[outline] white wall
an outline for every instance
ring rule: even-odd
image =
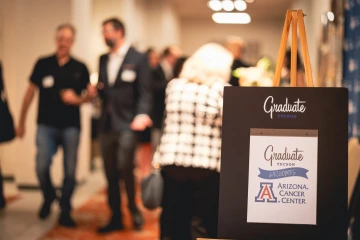
[[[55,50],[54,40],[56,27],[63,22],[72,22],[72,0],[66,0],[57,1],[39,0],[25,1],[21,0],[4,0],[4,39],[3,43],[4,49],[3,58],[4,66],[5,80],[9,98],[10,108],[12,110],[15,122],[18,122],[23,95],[28,84],[30,74],[37,59],[41,56],[52,54]],[[36,185],[37,183],[35,172],[35,156],[36,152],[35,145],[36,119],[37,113],[37,96],[29,110],[26,126],[26,134],[23,140],[16,140],[9,144],[2,147],[1,156],[5,174],[13,174],[19,184],[26,185]],[[78,177],[84,177],[88,171],[89,153],[88,142],[82,141],[80,147]],[[56,183],[60,183],[62,176],[62,169],[61,152],[59,152],[55,158],[52,170],[54,177]],[[81,138],[86,139],[89,134],[89,119],[83,119],[83,132]],[[82,28],[78,33],[79,39],[86,39]],[[81,58],[81,51],[76,51],[81,45],[77,45],[74,50],[77,52],[77,56]]]
[[[102,36],[102,22],[106,19],[110,17],[121,17],[121,13],[123,12],[123,8],[122,1],[116,0],[107,0],[105,5],[104,0],[93,0],[92,13],[91,30],[92,28],[91,34],[91,38],[88,40],[92,43],[89,50],[91,53],[90,65],[89,66],[92,72],[97,71],[98,66],[98,62],[99,56],[107,51],[107,49],[104,43]]]
[[[246,25],[236,25],[218,24],[212,21],[212,19],[181,19],[181,46],[186,54],[190,55],[203,44],[213,41],[219,42],[223,42],[227,36],[231,36],[233,35],[242,37],[245,41],[255,41],[260,43],[261,47],[260,52],[261,54],[270,56],[275,62],[277,57],[282,32],[283,20],[252,22]]]
[[[145,29],[143,24],[146,20],[147,15],[144,6],[146,2],[143,0],[93,0],[91,26],[90,50],[91,54],[90,61],[90,68],[92,72],[96,72],[98,69],[98,60],[101,54],[108,52],[108,49],[104,42],[102,35],[102,24],[104,20],[114,17],[118,18],[124,22],[126,31],[126,37],[128,41],[136,47],[142,47],[140,43],[146,42]]]
[[[4,66],[4,75],[9,98],[10,108],[13,112],[15,121],[19,119],[18,116],[23,94],[28,83],[29,77],[36,59],[41,55],[48,54],[54,51],[53,43],[54,39],[53,31],[48,31],[55,29],[59,22],[69,21],[70,17],[66,10],[70,7],[70,1],[66,0],[62,2],[54,1],[50,6],[46,0],[27,1],[11,0],[4,0],[4,52],[3,56]],[[3,149],[4,173],[8,169],[17,175],[28,179],[35,179],[34,165],[35,149],[34,144],[37,98],[30,108],[26,125],[27,132],[25,138],[21,141],[15,141]]]
[[[148,1],[147,4],[148,14],[147,21],[147,36],[146,34],[147,41],[147,45],[151,46],[159,50],[161,50],[168,45],[180,45],[181,37],[181,23],[176,11],[172,5],[166,0],[155,0],[153,1]]]
[[[70,20],[76,29],[76,37],[74,45],[72,51],[73,56],[81,58],[83,61],[88,62],[91,57],[89,49],[91,48],[91,42],[89,41],[89,37],[92,32],[92,23],[91,25],[92,18],[93,0],[71,0],[71,4],[70,9],[66,10],[70,12]]]
[[[126,37],[139,51],[144,51],[150,46],[160,50],[166,46],[171,44],[180,45],[180,23],[177,15],[172,5],[167,0],[105,0],[93,0],[92,17],[91,26],[92,30],[90,42],[91,42],[91,54],[90,67],[92,71],[97,71],[98,67],[98,59],[100,55],[107,52],[108,50],[104,43],[101,33],[102,29],[102,22],[106,19],[112,17],[117,17],[124,21],[126,29]]]

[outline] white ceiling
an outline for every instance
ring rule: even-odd
[[[279,20],[285,18],[286,11],[291,5],[292,0],[256,0],[252,3],[248,3],[245,12],[249,13],[253,21],[260,20]],[[177,12],[181,18],[210,18],[211,20],[211,15],[213,12],[207,5],[208,0],[168,0],[172,2]]]

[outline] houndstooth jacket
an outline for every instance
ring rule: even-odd
[[[174,165],[187,167],[202,168],[213,170],[220,172],[221,144],[222,124],[223,93],[224,83],[216,82],[209,86],[190,82],[185,79],[174,79],[168,85],[166,91],[166,115],[162,138],[158,147],[154,155],[153,163],[158,164],[161,166]]]

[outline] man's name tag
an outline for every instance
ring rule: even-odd
[[[134,82],[136,78],[137,75],[135,71],[133,70],[125,70],[122,72],[121,79],[125,82]]]
[[[44,88],[50,88],[54,86],[54,80],[53,76],[49,75],[50,76],[45,76],[42,81],[42,84]]]

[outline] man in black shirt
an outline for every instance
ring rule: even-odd
[[[80,113],[79,106],[91,98],[83,93],[86,89],[89,82],[89,74],[85,65],[70,56],[70,50],[74,40],[75,31],[73,27],[67,23],[58,27],[56,34],[56,41],[57,47],[56,54],[51,56],[39,59],[30,78],[30,83],[26,91],[21,111],[20,120],[17,130],[18,137],[22,138],[25,133],[25,124],[27,112],[35,94],[35,90],[39,89],[39,94],[38,117],[37,121],[38,125],[36,139],[37,152],[36,159],[36,170],[44,200],[43,204],[39,212],[39,218],[44,219],[49,216],[52,202],[57,198],[55,189],[52,184],[49,171],[53,156],[57,151],[58,147],[62,146],[64,154],[64,179],[62,191],[62,195],[60,200],[61,214],[59,220],[60,225],[71,227],[77,226],[70,216],[71,204],[71,198],[75,185],[76,178],[75,177],[80,130]]]

